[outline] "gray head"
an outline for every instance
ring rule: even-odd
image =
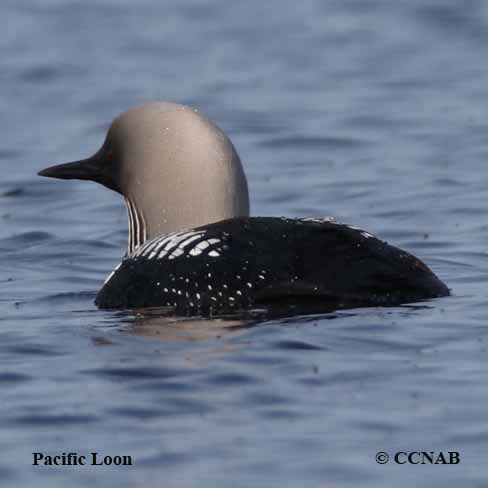
[[[65,179],[83,179],[95,181],[123,195],[127,204],[129,216],[129,253],[146,240],[166,233],[194,227],[229,218],[249,215],[249,200],[246,178],[238,155],[230,140],[218,127],[195,110],[185,106],[171,103],[156,102],[133,108],[122,114],[113,121],[103,145],[96,154],[87,159],[50,167],[38,173],[43,176]]]

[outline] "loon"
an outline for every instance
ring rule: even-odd
[[[250,217],[247,181],[238,155],[231,141],[221,129],[195,109],[170,102],[153,102],[127,110],[113,121],[102,146],[93,156],[83,160],[52,166],[41,171],[39,175],[54,178],[92,180],[119,193],[125,198],[128,214],[128,248],[125,257],[107,279],[94,301],[98,307],[131,309],[151,307],[168,307],[178,315],[206,315],[231,313],[269,305],[322,305],[329,310],[369,306],[389,306],[449,295],[449,290],[424,263],[412,255],[388,244],[361,229],[337,222],[332,218],[300,218]]]

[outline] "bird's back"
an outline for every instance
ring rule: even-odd
[[[173,307],[178,314],[196,314],[225,313],[265,305],[288,305],[315,304],[328,309],[348,308],[359,306],[392,305],[447,295],[449,291],[424,263],[408,253],[385,243],[365,231],[326,219],[242,218],[234,218],[185,231],[162,236],[147,242],[124,260],[99,292],[96,301],[101,308],[133,308],[162,306]]]

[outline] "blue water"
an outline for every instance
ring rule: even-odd
[[[488,299],[488,225],[486,217],[488,177],[488,3],[482,0],[302,0],[270,0],[265,2],[121,0],[3,0],[0,5],[0,169],[0,451],[0,477],[6,486],[69,487],[144,486],[193,487],[432,487],[486,486],[488,435]],[[248,175],[253,215],[330,216],[358,225],[419,256],[451,287],[454,296],[398,308],[355,310],[327,315],[266,321],[251,329],[236,322],[166,319],[154,315],[99,311],[92,304],[97,289],[126,250],[126,211],[119,196],[91,183],[41,180],[35,172],[48,165],[88,156],[97,149],[112,118],[134,104],[157,99],[193,104],[217,122],[234,140]],[[32,453],[93,452],[109,455],[132,455],[133,467],[32,467]],[[376,464],[376,452],[417,451],[459,451],[462,463],[450,466]]]

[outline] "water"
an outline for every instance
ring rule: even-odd
[[[413,0],[392,2],[379,0],[229,2],[225,1],[5,0],[1,3],[0,78],[0,164],[3,171],[0,183],[0,386],[0,475],[6,486],[163,486],[306,487],[325,486],[376,487],[485,486],[488,475],[484,455],[488,446],[487,278],[488,272],[486,205],[488,142],[488,6],[485,1]],[[97,149],[113,116],[137,103],[157,99],[179,101],[199,107],[229,133],[239,151],[249,179],[253,215],[331,216],[360,226],[421,257],[452,288],[453,297],[392,309],[364,309],[319,316],[264,321],[252,329],[221,321],[174,320],[94,309],[93,299],[104,278],[122,256],[126,242],[126,213],[119,196],[90,183],[49,181],[34,175],[43,166],[87,156]],[[32,467],[32,453],[93,452],[109,455],[132,455],[133,467]],[[377,465],[376,452],[417,451],[459,451],[462,463],[453,466]]]

